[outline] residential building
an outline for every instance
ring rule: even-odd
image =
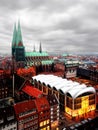
[[[77,69],[79,62],[77,61],[71,60],[69,60],[65,62],[65,72],[64,77],[66,78],[70,78],[78,76],[77,75]]]
[[[14,101],[10,96],[9,98],[1,99],[0,102],[0,130],[17,130],[17,121],[15,117],[13,104],[14,102]]]
[[[9,91],[7,82],[7,78],[5,73],[4,70],[1,69],[0,72],[0,99],[5,98],[9,96]]]
[[[70,59],[59,58],[59,59],[54,60],[54,70],[57,71],[62,71],[62,75],[63,73],[62,77],[67,78],[72,78],[77,76],[77,68],[79,65],[79,61],[78,60]]]
[[[35,102],[36,104],[39,116],[39,130],[51,130],[51,126],[50,117],[50,106],[47,99],[45,98],[47,97],[42,97],[40,98],[36,98]]]
[[[50,122],[51,124],[50,119],[50,108],[47,98],[44,96],[43,95],[42,91],[41,91],[33,86],[27,85],[28,86],[24,86],[20,89],[27,95],[28,95],[29,99],[31,99],[35,101],[37,112],[38,110],[38,127],[40,130],[44,130],[45,129],[50,130],[51,128]]]
[[[14,105],[15,113],[18,124],[18,130],[32,130],[30,129],[34,130],[38,130],[38,114],[35,102],[32,100],[28,100],[21,102],[17,103]]]

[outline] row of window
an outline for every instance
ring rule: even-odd
[[[74,109],[78,109],[82,107],[81,105],[83,105],[81,103],[83,102],[79,103],[75,104],[77,103],[74,104]],[[67,108],[68,107],[72,109],[73,109],[73,104],[72,104],[68,102],[66,104]],[[95,99],[93,100],[89,100],[89,105],[91,105],[95,104]]]
[[[51,119],[51,121],[52,123],[56,121],[59,121],[59,117],[58,117]]]
[[[0,127],[0,130],[5,130],[3,129],[7,130],[5,129],[10,130],[17,130],[17,126],[16,123],[10,123],[12,124],[8,124],[4,126]]]
[[[38,130],[38,125],[34,126],[26,129],[29,130]]]
[[[7,90],[8,90],[8,87],[2,87],[1,89],[0,87],[0,91]]]
[[[31,109],[33,110],[26,111],[19,114],[20,117],[26,115],[30,114],[31,113],[35,113],[36,112],[36,108]]]
[[[38,127],[38,122],[39,121],[34,121],[30,122],[26,124],[24,124],[24,128],[26,128],[31,127],[31,126],[35,127],[35,126],[33,126],[33,125],[37,124],[36,127],[37,127]]]
[[[17,130],[17,127],[12,128],[8,129],[9,130]]]
[[[69,72],[71,73],[76,72],[76,69],[69,69],[71,70],[67,70],[66,73]]]
[[[9,92],[7,91],[0,91],[0,94],[7,94]]]
[[[50,120],[49,122],[49,119],[41,122],[40,123],[40,127],[44,126],[45,125],[49,124]]]
[[[33,119],[39,118],[38,117],[38,115],[33,115],[35,116],[32,116],[23,120],[21,120],[20,119],[19,124],[23,124],[28,122],[32,120]],[[36,121],[32,121],[34,122]],[[34,123],[34,124],[35,124],[36,123]]]
[[[39,129],[42,130],[50,130],[50,126],[48,126],[45,128]]]
[[[40,120],[44,120],[50,117],[50,115],[48,114],[46,115],[40,116]]]
[[[56,106],[51,106],[51,110],[55,109],[59,109],[59,105],[54,105]]]
[[[28,56],[27,58],[26,56],[26,60],[30,59],[35,60],[33,59],[38,60],[36,59],[45,60],[49,60],[49,57],[45,56],[34,56],[36,57],[32,56]]]

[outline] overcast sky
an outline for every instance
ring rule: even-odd
[[[43,51],[54,52],[59,53],[57,52],[78,53],[82,53],[87,52],[89,53],[94,52],[98,52],[98,0],[0,0],[0,53],[11,53],[11,50],[12,36],[15,22],[16,24],[18,23],[18,19],[20,20],[21,28],[22,33],[23,43],[26,49],[26,51],[32,51],[34,46],[34,44],[37,51],[41,40]]]

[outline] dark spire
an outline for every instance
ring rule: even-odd
[[[42,48],[41,43],[40,41],[39,52],[42,53]]]

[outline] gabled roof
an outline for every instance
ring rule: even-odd
[[[27,112],[35,108],[36,110],[36,106],[34,101],[32,100],[28,100],[26,101],[20,102],[14,105],[15,113],[17,117],[20,113],[22,113]]]
[[[38,112],[40,112],[50,108],[48,101],[46,98],[47,97],[43,97],[39,98],[36,98],[35,103],[37,107]]]
[[[42,94],[42,92],[38,89],[31,86],[26,85],[26,86],[23,87],[22,90],[24,92],[30,96],[32,97],[39,98]]]

